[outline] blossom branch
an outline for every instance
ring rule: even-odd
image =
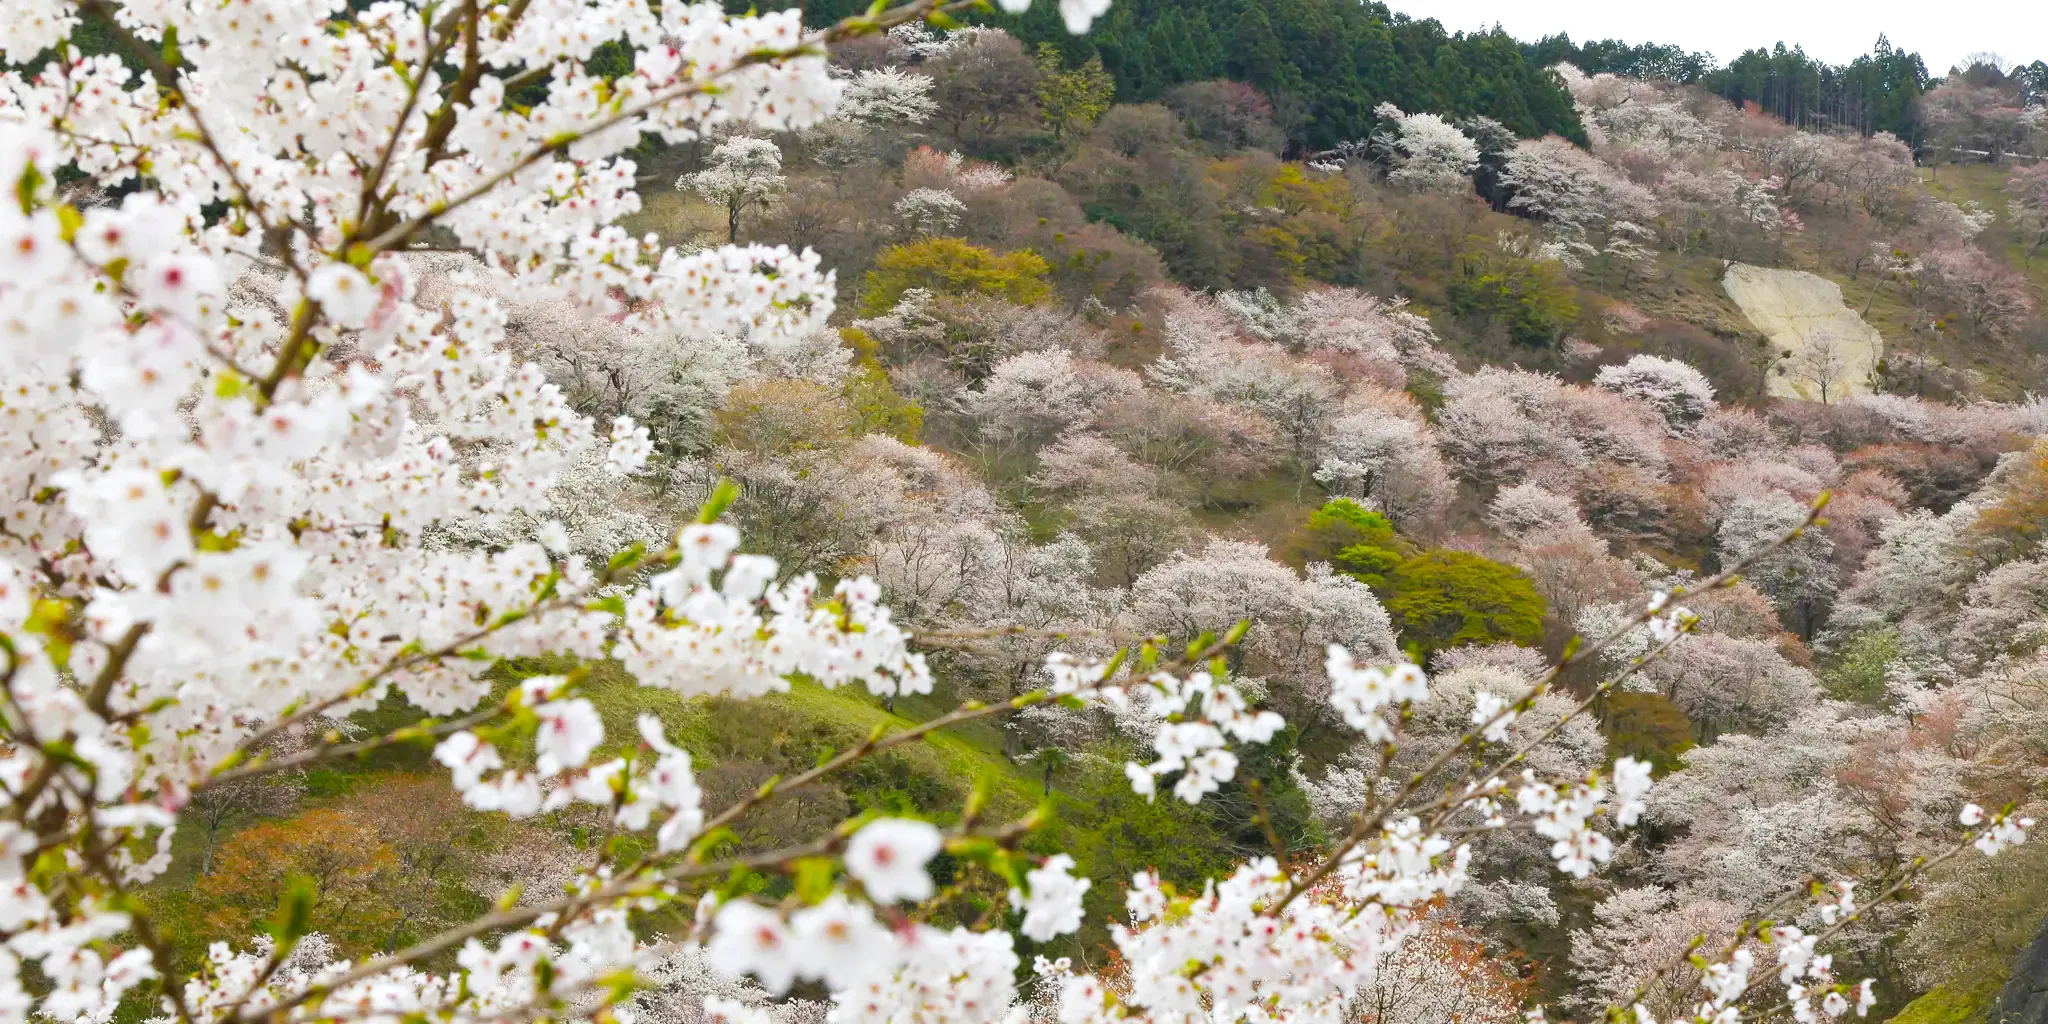
[[[1561,658],[1515,701],[1497,710],[1410,777],[1395,796],[1382,805],[1371,803],[1360,812],[1351,831],[1311,874],[1295,881],[1282,901],[1273,909],[1276,914],[1286,906],[1328,876],[1350,852],[1383,827],[1389,816],[1419,790],[1423,782],[1464,752],[1477,746],[1486,731],[1517,709],[1526,709],[1553,685],[1564,671],[1585,661],[1658,616],[1662,606],[1640,609],[1623,623],[1591,643],[1568,648]],[[1821,522],[1820,514],[1829,500],[1825,491],[1812,505],[1801,522],[1772,543],[1763,545],[1735,564],[1691,590],[1677,589],[1671,595],[1674,599],[1688,593],[1706,592],[1735,584],[1743,572],[1771,552],[1801,536],[1805,530]]]

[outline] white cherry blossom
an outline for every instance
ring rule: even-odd
[[[860,882],[870,898],[881,904],[901,900],[920,901],[931,897],[933,886],[925,865],[940,851],[942,843],[938,830],[927,823],[906,819],[881,819],[864,825],[849,842],[845,857],[848,872]]]

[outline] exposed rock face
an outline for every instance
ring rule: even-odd
[[[2013,970],[1988,1018],[1987,1024],[2048,1024],[2048,923],[2044,923],[2042,930],[2013,966]]]
[[[1737,263],[1729,265],[1721,284],[1728,295],[1780,353],[1788,353],[1771,372],[1768,388],[1772,396],[1830,402],[1871,391],[1870,381],[1884,352],[1881,335],[1844,304],[1839,285],[1809,272],[1763,268]]]

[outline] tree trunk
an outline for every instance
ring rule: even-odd
[[[216,852],[218,835],[224,822],[225,811],[216,811],[207,815],[206,820],[201,864],[199,873],[202,878],[210,875],[212,858]]]
[[[394,925],[388,936],[382,952],[389,954],[396,949],[399,936],[411,917],[411,911],[407,910]]]

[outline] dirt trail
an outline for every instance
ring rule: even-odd
[[[1831,401],[1871,391],[1869,380],[1884,352],[1881,335],[1844,304],[1840,285],[1812,273],[1730,263],[1722,281],[1724,290],[1754,325],[1781,352],[1790,353],[1771,374],[1768,391],[1774,396],[1817,401]]]

